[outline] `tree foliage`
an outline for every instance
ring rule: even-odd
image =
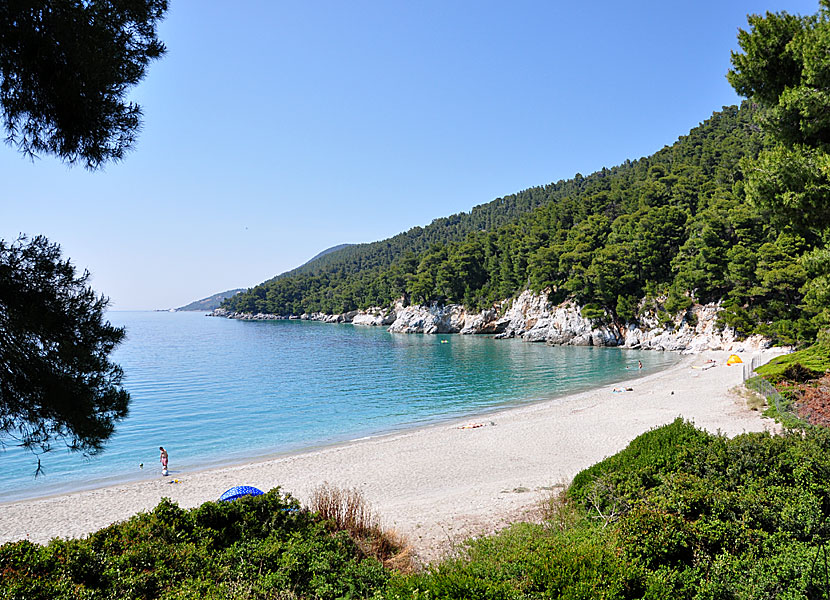
[[[9,0],[0,3],[0,102],[8,142],[27,155],[52,154],[70,164],[80,163],[93,170],[107,162],[120,160],[133,144],[141,123],[141,108],[125,99],[128,91],[144,77],[147,65],[165,52],[165,46],[157,39],[156,27],[167,9],[167,0]]]
[[[670,313],[686,310],[693,302],[725,301],[724,322],[745,334],[763,332],[784,343],[813,337],[817,308],[802,309],[808,274],[800,264],[801,254],[817,246],[817,236],[794,232],[788,222],[769,223],[762,208],[747,202],[741,159],[757,157],[765,142],[754,120],[756,111],[748,105],[724,108],[672,145],[651,156],[583,176],[524,191],[379,242],[351,246],[264,283],[225,302],[224,307],[241,312],[291,314],[317,311],[335,313],[390,303],[401,297],[410,303],[457,302],[481,309],[528,289],[549,291],[554,301],[573,297],[595,315],[629,323],[641,315],[643,298],[662,299],[657,305]]]
[[[754,15],[749,18],[750,31],[740,31],[739,38],[742,53],[733,53],[729,81],[737,91],[759,105],[758,121],[771,142],[757,156],[744,158],[743,167],[747,175],[746,189],[748,200],[780,223],[791,227],[802,236],[799,247],[773,260],[772,272],[760,282],[761,290],[780,285],[784,291],[775,302],[779,314],[782,302],[803,301],[802,308],[816,315],[813,322],[822,327],[830,325],[826,300],[829,296],[830,257],[825,249],[830,227],[830,91],[830,1],[821,0],[818,14],[799,17],[783,13],[768,13],[764,16]],[[787,265],[793,257],[800,259],[797,267]]]
[[[750,30],[738,33],[742,52],[733,54],[733,69],[728,76],[736,90],[752,99],[739,107],[726,107],[672,145],[646,157],[588,175],[529,189],[376,243],[351,246],[253,288],[225,302],[224,307],[233,311],[276,314],[335,313],[391,303],[400,298],[406,303],[458,302],[479,310],[528,289],[548,291],[553,300],[576,299],[593,315],[622,323],[636,320],[645,308],[672,315],[688,309],[693,302],[723,302],[722,322],[743,334],[762,333],[781,343],[807,342],[830,323],[830,254],[824,251],[830,234],[830,82],[830,0],[824,1],[817,15],[802,17],[779,13],[749,17]]]
[[[0,442],[11,440],[37,453],[49,451],[54,441],[63,441],[69,449],[90,454],[99,452],[114,429],[115,422],[127,416],[129,395],[121,386],[122,369],[109,360],[109,354],[124,337],[124,331],[103,320],[108,299],[97,296],[87,284],[88,272],[76,276],[75,267],[67,260],[61,260],[60,247],[39,236],[31,240],[21,238],[11,244],[0,240]]]

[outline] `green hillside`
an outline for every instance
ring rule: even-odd
[[[760,332],[787,343],[814,336],[813,313],[799,309],[806,274],[797,259],[819,241],[806,233],[795,234],[787,225],[772,225],[762,212],[747,203],[740,159],[756,157],[765,143],[748,102],[741,107],[725,107],[675,142],[652,155],[589,175],[529,189],[376,243],[348,246],[225,301],[222,306],[232,311],[295,314],[318,311],[332,313],[389,304],[402,297],[409,303],[456,302],[479,309],[528,289],[551,289],[556,300],[571,296],[586,307],[585,316],[622,322],[635,320],[641,298],[662,299],[657,309],[675,314],[693,303],[725,300],[724,321],[745,333]]]
[[[738,40],[743,52],[733,54],[729,82],[748,100],[740,107],[726,107],[671,145],[650,156],[609,169],[521,192],[380,242],[353,246],[330,254],[294,274],[264,283],[223,303],[231,311],[289,314],[312,312],[338,313],[403,299],[405,303],[462,303],[475,310],[514,296],[526,289],[550,291],[553,300],[575,299],[587,318],[623,325],[636,320],[644,310],[657,311],[665,324],[695,303],[722,302],[721,323],[735,327],[740,334],[760,333],[780,343],[810,342],[830,324],[830,134],[827,88],[830,74],[830,4],[821,3],[818,14],[806,17],[777,13],[749,17],[750,31],[739,31]]]
[[[278,275],[270,280],[293,276],[310,272],[316,272],[320,265],[329,262],[330,258],[323,259],[331,254],[336,254],[345,249],[355,246],[354,244],[345,243],[325,249],[298,267],[295,268]]]
[[[246,290],[243,287],[214,294],[210,296],[190,303],[184,306],[177,308],[176,311],[209,311],[218,308],[225,299],[233,296]]]

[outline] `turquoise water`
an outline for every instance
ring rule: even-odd
[[[158,476],[158,446],[168,448],[172,473],[324,445],[551,398],[616,381],[637,374],[637,360],[643,361],[642,375],[665,368],[678,360],[677,354],[596,348],[561,348],[479,336],[390,334],[383,329],[296,321],[245,322],[206,317],[201,313],[113,312],[108,319],[127,328],[127,339],[113,354],[126,373],[125,385],[133,397],[129,416],[117,426],[117,432],[102,454],[88,459],[58,448],[42,457],[46,475],[33,478],[36,461],[29,452],[11,446],[1,453],[0,500],[15,500]]]

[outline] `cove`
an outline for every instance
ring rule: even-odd
[[[490,412],[499,409],[563,397],[577,392],[664,369],[680,360],[676,353],[585,347],[555,347],[515,340],[495,340],[486,336],[391,334],[383,328],[301,321],[242,321],[205,317],[203,313],[113,312],[107,316],[113,324],[127,327],[127,338],[112,357],[125,371],[124,384],[133,397],[129,416],[117,426],[116,433],[102,454],[88,458],[64,450],[58,442],[42,459],[46,475],[34,478],[35,456],[9,444],[1,454],[0,500],[14,501],[159,476],[158,447],[163,445],[170,453],[171,474],[208,467],[246,462],[266,457]]]

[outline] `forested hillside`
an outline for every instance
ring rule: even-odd
[[[244,291],[244,289],[240,288],[217,293],[210,296],[190,303],[174,310],[178,311],[200,311],[213,310],[219,306],[227,298]]]
[[[309,272],[315,272],[319,269],[320,265],[328,263],[330,259],[324,258],[331,254],[339,253],[340,251],[354,246],[354,244],[344,243],[325,249],[298,267],[276,276],[272,280],[301,274]]]
[[[745,333],[761,332],[785,343],[812,337],[815,331],[811,312],[801,306],[806,273],[798,258],[818,241],[774,224],[746,201],[740,159],[756,157],[765,142],[747,102],[741,107],[726,107],[671,145],[648,157],[583,176],[518,193],[379,242],[351,246],[329,254],[284,277],[276,278],[226,301],[223,306],[231,311],[280,314],[335,313],[391,303],[402,296],[407,303],[458,302],[479,309],[528,289],[550,289],[555,300],[574,296],[589,317],[624,322],[634,320],[644,307],[675,315],[695,302],[725,301],[724,321]]]

